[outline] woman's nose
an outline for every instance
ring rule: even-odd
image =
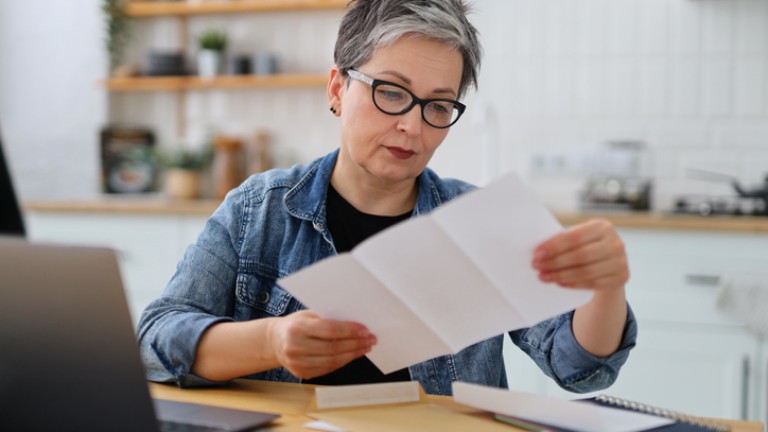
[[[401,115],[398,124],[398,129],[410,136],[417,136],[421,134],[422,129],[425,125],[423,120],[421,111],[422,107],[417,104],[409,111]]]

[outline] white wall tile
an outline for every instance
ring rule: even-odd
[[[764,0],[739,0],[735,2],[734,23],[735,30],[734,35],[734,49],[737,54],[748,54],[765,55],[768,44],[768,3]]]
[[[675,179],[678,175],[678,169],[679,165],[678,160],[678,154],[681,150],[680,149],[655,146],[650,152],[651,156],[651,171],[653,172],[656,179]]]
[[[607,49],[607,40],[609,36],[607,33],[607,21],[611,2],[607,0],[585,0],[577,10],[575,18],[576,22],[576,50],[578,55],[583,57],[603,55]]]
[[[649,136],[648,141],[650,145],[657,149],[682,149],[686,152],[694,152],[698,149],[711,146],[712,128],[712,121],[704,118],[690,118],[686,119],[678,118],[668,118],[654,121],[649,126]]]
[[[547,30],[547,39],[545,53],[549,56],[569,57],[574,55],[576,51],[576,23],[574,19],[578,4],[569,0],[553,0],[545,2],[545,19]]]
[[[633,58],[628,58],[619,56],[612,59],[605,63],[605,79],[606,97],[605,114],[612,116],[625,116],[634,115],[637,111],[637,95],[639,73],[636,63]]]
[[[732,52],[734,29],[733,25],[734,19],[734,13],[733,11],[735,2],[731,1],[708,0],[698,2],[701,8],[701,52],[704,54],[724,54]]]
[[[753,151],[751,150],[768,150],[768,122],[763,119],[733,119],[726,121],[721,121],[714,124],[712,132],[714,146],[724,148],[733,149],[735,154],[739,152],[735,150]]]
[[[511,33],[513,51],[520,56],[527,56],[540,55],[544,50],[544,45],[545,35],[543,19],[543,5],[539,2],[517,1],[514,15],[509,18],[511,19],[504,24],[502,23],[506,20],[496,21],[496,24],[502,26],[499,30],[504,27],[508,27]]]
[[[502,2],[485,2],[477,3],[471,20],[479,31],[480,38],[484,48],[499,53],[494,60],[507,60],[514,56],[531,55],[531,46],[526,35],[525,27],[534,24],[528,8],[523,8],[525,1],[521,0],[511,0]]]
[[[646,55],[655,55],[666,54],[669,50],[670,30],[670,2],[667,0],[643,0],[638,3],[637,19],[638,45],[639,53]]]
[[[669,64],[666,57],[652,56],[654,57],[644,57],[638,61],[638,113],[644,116],[662,117],[668,114],[670,97]]]
[[[571,62],[554,60],[547,63],[547,67],[543,71],[543,77],[544,81],[543,90],[543,112],[550,116],[557,116],[570,115],[573,111],[573,75],[571,67]]]
[[[701,22],[700,18],[701,12],[701,2],[693,1],[674,1],[670,2],[670,42],[671,52],[677,54],[696,54],[700,52],[701,38]]]
[[[675,116],[694,116],[699,114],[702,96],[700,92],[701,86],[700,84],[701,78],[699,63],[697,57],[685,55],[673,58],[671,61],[670,76],[670,113]]]
[[[740,117],[763,116],[766,112],[766,93],[768,90],[766,83],[768,76],[766,69],[766,58],[763,56],[745,56],[736,57],[734,62],[733,91],[734,115]]]
[[[614,56],[623,56],[632,54],[637,51],[638,27],[638,0],[614,0],[608,4],[608,15],[606,35],[607,41],[607,54]]]
[[[603,63],[598,60],[585,60],[577,62],[574,66],[574,109],[577,116],[594,116],[602,113],[605,105],[604,99],[605,97],[604,74],[605,68]]]
[[[725,116],[731,114],[733,77],[732,58],[726,54],[725,56],[711,56],[705,57],[700,61],[701,79],[701,114],[709,116]]]
[[[539,58],[528,58],[521,61],[515,68],[517,72],[516,77],[518,81],[517,91],[520,92],[516,95],[521,106],[527,115],[543,115],[545,112],[545,103],[543,95],[543,90],[545,86],[545,78],[547,65],[543,59]]]
[[[768,160],[768,148],[762,149],[754,149],[749,151],[745,156],[743,162],[743,168],[740,174],[740,179],[744,182],[745,186],[752,188],[764,188],[766,183],[764,182],[768,182],[768,165],[764,162]]]

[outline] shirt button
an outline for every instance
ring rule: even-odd
[[[263,304],[268,302],[269,298],[270,297],[268,292],[262,292],[258,294],[257,299],[258,302]]]
[[[319,230],[323,230],[324,228],[324,224],[320,223],[315,223],[314,225],[315,229]]]

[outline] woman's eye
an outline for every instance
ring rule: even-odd
[[[407,94],[401,90],[397,89],[378,88],[377,91],[377,97],[378,97],[394,102],[403,101],[407,99]]]
[[[429,108],[434,114],[443,116],[451,113],[453,109],[453,104],[447,103],[433,102],[428,105]]]

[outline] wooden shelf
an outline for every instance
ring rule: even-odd
[[[125,13],[132,17],[174,16],[183,16],[209,14],[225,14],[255,12],[304,10],[335,9],[342,9],[347,5],[347,0],[226,0],[212,1],[203,1],[156,2],[146,1],[137,1],[126,3]]]
[[[327,84],[328,76],[324,74],[278,74],[276,75],[221,76],[213,78],[202,78],[194,76],[142,77],[118,78],[112,78],[104,82],[105,87],[110,91],[123,92],[150,91],[173,91],[219,89],[252,88],[308,87],[322,87]]]
[[[187,92],[220,89],[258,89],[315,87],[324,88],[328,81],[328,74],[281,74],[274,75],[222,76],[214,78],[201,78],[197,76],[147,76],[120,78],[108,78],[100,84],[110,92],[149,92],[168,91],[175,92],[177,116],[176,133],[178,137],[183,138],[186,132],[186,106]],[[176,1],[144,0],[127,0],[124,11],[131,18],[174,17],[178,22],[180,52],[187,52],[189,37],[188,30],[190,18],[203,15],[328,10],[342,10],[348,5],[348,0],[196,0]]]

